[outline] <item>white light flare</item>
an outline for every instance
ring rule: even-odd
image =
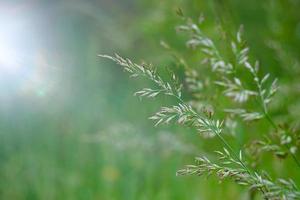
[[[19,12],[13,9],[6,8],[8,9],[0,9],[0,85],[2,85],[2,89],[8,91],[8,93],[12,93],[25,95],[34,94],[40,97],[40,91],[45,91],[44,87],[49,88],[48,78],[43,71],[47,71],[47,63],[39,62],[40,59],[37,59],[40,49],[38,45],[38,38],[35,32],[34,22],[32,16],[26,14],[26,12]]]
[[[21,39],[22,35],[19,29],[23,28],[22,27],[19,20],[4,14],[0,14],[0,67],[1,73],[17,73],[21,66],[21,61],[20,48],[21,48],[17,42]],[[22,39],[26,40],[26,37]]]
[[[33,109],[40,109],[45,111],[54,112],[54,110],[48,108],[61,108],[69,99],[67,90],[69,85],[62,83],[68,83],[69,79],[67,80],[63,68],[63,59],[57,51],[61,45],[57,43],[57,36],[53,34],[51,24],[56,18],[52,19],[52,15],[49,14],[51,10],[45,13],[40,11],[44,5],[37,1],[0,1],[0,110],[6,110],[8,114],[18,105],[33,107]]]

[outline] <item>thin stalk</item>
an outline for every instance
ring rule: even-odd
[[[261,85],[257,82],[256,81],[259,92],[260,99],[261,103],[261,107],[263,108],[263,112],[264,116],[267,120],[272,126],[275,130],[276,132],[279,129],[277,125],[275,123],[271,117],[268,112],[266,103],[264,102],[264,98],[262,94]],[[300,168],[300,162],[294,154],[290,153],[289,153],[292,157],[297,166]],[[290,152],[289,147],[286,145],[283,146],[287,149],[288,152]],[[254,75],[257,77],[257,74]]]
[[[232,152],[234,156],[240,163],[247,172],[247,173],[251,175],[252,174],[250,170],[249,169],[239,157],[233,149],[227,142],[220,134],[216,133],[217,136],[228,149]]]
[[[214,130],[214,132],[215,134],[225,147],[231,152],[234,157],[241,165],[244,169],[250,176],[251,178],[253,175],[253,173],[240,158],[236,153],[232,147],[230,145],[218,132]],[[180,97],[175,94],[171,95],[173,96],[177,99],[183,104],[186,105],[186,104]],[[263,193],[261,194],[265,194],[267,191],[263,190],[265,189],[260,188],[259,190]],[[197,112],[196,115],[197,117],[201,117]],[[264,197],[265,200],[269,199],[266,197]],[[258,182],[255,179],[253,180],[256,182]]]
[[[265,112],[265,116],[266,118],[274,128],[276,130],[278,130],[278,127],[277,126],[267,112],[266,114]],[[300,163],[296,156],[292,153],[288,153],[291,155],[294,161],[299,168],[300,168]],[[285,144],[284,146],[288,152],[290,152],[288,145]]]
[[[250,176],[251,177],[253,176],[253,172],[250,171],[250,170],[244,163],[236,153],[233,149],[228,143],[220,134],[216,133],[217,136],[221,141],[232,153],[235,158],[236,159],[238,160],[244,169]],[[260,188],[259,189],[262,193],[263,194],[264,194],[268,191],[263,190],[265,189]],[[263,198],[267,200],[269,198],[265,197]],[[255,182],[257,181],[255,180],[254,180]]]

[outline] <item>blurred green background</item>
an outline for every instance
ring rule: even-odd
[[[175,177],[175,171],[184,165],[192,163],[194,156],[215,150],[214,146],[219,146],[215,140],[204,141],[194,130],[172,126],[153,127],[153,122],[146,119],[163,105],[168,105],[172,100],[160,97],[157,101],[146,100],[142,102],[131,94],[145,85],[143,81],[130,79],[121,68],[112,63],[98,57],[97,54],[111,54],[115,52],[139,62],[146,61],[162,67],[174,65],[174,60],[159,45],[160,40],[167,41],[187,58],[196,61],[195,53],[186,49],[183,36],[176,34],[174,27],[182,22],[174,12],[180,6],[186,15],[196,18],[203,12],[206,20],[203,28],[217,39],[221,33],[217,27],[233,35],[241,23],[245,28],[245,35],[252,50],[251,55],[262,61],[264,72],[268,71],[275,76],[279,76],[282,84],[299,81],[300,29],[300,2],[296,0],[255,0],[251,1],[231,0],[98,0],[89,0],[9,1],[1,0],[0,5],[0,199],[97,199],[101,200],[134,199],[148,200],[169,199],[175,200],[188,199],[247,199],[247,190],[226,181],[221,185],[215,178]],[[278,101],[279,108],[288,103],[293,107],[286,112],[297,118],[300,114],[294,111],[300,108],[296,95],[289,98],[281,96]],[[283,163],[272,161],[265,161],[265,168],[275,168],[283,168]],[[297,175],[294,168],[280,175]],[[237,147],[241,141],[233,142]]]

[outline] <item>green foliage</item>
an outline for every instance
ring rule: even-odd
[[[1,1],[0,35],[16,23],[18,32],[7,35],[19,49],[14,61],[26,60],[20,67],[23,76],[1,74],[0,115],[0,199],[83,199],[117,200],[122,199],[160,200],[165,199],[179,200],[186,199],[253,199],[284,197],[296,200],[300,184],[298,164],[299,154],[300,107],[299,98],[300,13],[298,0],[286,0],[282,1],[264,0],[243,1],[239,0],[206,1],[192,0],[124,0],[98,1],[78,0],[74,1]],[[115,51],[131,59],[113,56],[125,64],[132,64],[138,75],[133,81],[110,62],[104,62],[96,55],[104,52],[112,56]],[[149,70],[149,75],[143,76],[143,71]],[[137,60],[139,68],[131,60]],[[139,98],[132,98],[133,93]]]
[[[140,65],[116,55],[115,57],[103,55],[99,56],[110,59],[123,66],[126,71],[130,73],[132,77],[145,77],[149,79],[157,85],[159,89],[153,89],[147,88],[135,93],[140,96],[156,97],[159,93],[175,97],[179,105],[168,107],[162,107],[162,109],[149,119],[156,120],[155,126],[162,124],[167,124],[175,119],[179,124],[190,126],[196,128],[199,132],[209,136],[216,136],[221,142],[225,152],[217,151],[221,165],[211,162],[207,157],[197,157],[196,160],[197,165],[189,165],[184,169],[178,171],[177,175],[191,175],[216,174],[221,180],[229,177],[234,180],[237,184],[248,186],[249,190],[259,191],[264,199],[300,199],[300,192],[292,179],[286,180],[280,178],[275,183],[265,172],[261,174],[248,168],[246,163],[243,159],[242,150],[238,156],[235,151],[223,136],[222,122],[213,119],[212,114],[208,115],[203,111],[199,113],[181,97],[182,84],[178,87],[170,85],[178,85],[176,77],[173,73],[171,82],[164,81],[153,66]],[[189,36],[186,46],[194,50],[198,48],[205,54],[203,63],[207,63],[211,68],[213,80],[216,85],[223,87],[223,94],[233,100],[232,106],[236,106],[238,108],[223,109],[227,113],[239,116],[246,122],[265,118],[276,131],[280,129],[269,114],[268,105],[271,101],[278,88],[276,79],[269,85],[265,84],[270,76],[269,72],[261,78],[259,76],[259,65],[257,60],[254,66],[249,62],[249,47],[245,46],[245,42],[242,38],[242,28],[237,32],[235,41],[231,41],[231,49],[234,56],[234,61],[232,62],[225,60],[217,48],[212,39],[208,38],[199,27],[203,21],[203,17],[201,16],[198,23],[194,23],[191,18],[185,18],[182,11],[178,9],[177,14],[184,19],[185,24],[177,27],[177,31],[183,32],[187,32]],[[261,148],[270,151],[275,151],[279,155],[278,150],[291,142],[291,137],[287,136],[287,132],[283,132],[282,138],[288,138],[273,148],[269,148],[272,144],[260,142]],[[190,71],[187,67],[186,62],[176,54],[176,57],[184,67],[186,71],[186,84],[192,84],[189,88],[195,88],[195,82],[197,86],[197,77],[190,78]],[[260,110],[253,112],[246,111],[242,106],[246,107],[252,95]],[[241,71],[249,71],[253,78],[248,84],[247,79],[243,80],[243,76],[240,75]],[[298,159],[295,155],[296,146],[291,153],[296,164],[300,167]],[[246,89],[244,85],[249,84],[256,85],[256,89]],[[162,46],[169,50],[170,46],[163,41]],[[263,152],[258,151],[257,155]]]

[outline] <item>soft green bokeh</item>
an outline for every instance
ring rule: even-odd
[[[300,55],[300,2],[296,0],[275,1],[205,0],[174,0],[116,0],[86,1],[51,0],[47,1],[0,1],[0,33],[6,33],[10,39],[4,39],[11,46],[16,70],[11,71],[6,67],[9,56],[0,60],[0,199],[96,199],[103,200],[130,199],[152,200],[169,199],[176,200],[189,199],[193,200],[220,199],[247,199],[247,190],[228,181],[221,185],[216,178],[175,177],[176,170],[186,164],[192,163],[195,156],[214,151],[221,146],[215,139],[203,140],[194,130],[172,126],[153,127],[153,122],[146,119],[163,105],[169,105],[173,100],[166,98],[159,98],[155,101],[146,99],[142,102],[131,94],[148,84],[140,80],[131,80],[119,66],[98,57],[98,54],[111,54],[115,52],[139,62],[145,60],[161,67],[168,66],[174,70],[180,71],[171,57],[159,44],[160,40],[167,41],[193,63],[199,63],[196,53],[185,48],[185,37],[176,33],[174,27],[182,22],[174,12],[180,6],[186,15],[197,18],[202,12],[205,16],[204,30],[218,41],[223,30],[230,35],[235,33],[240,24],[244,24],[246,37],[251,48],[251,55],[261,61],[263,71],[279,77],[283,87],[291,82],[296,83],[299,78],[299,64],[295,67]],[[262,168],[277,176],[277,171],[283,171],[282,177],[299,177],[299,172],[295,167],[285,170],[281,170],[286,166],[295,166],[289,159],[287,165],[273,158],[263,161]],[[297,102],[297,96],[287,97],[279,96],[275,106],[282,108],[289,104],[288,111],[280,109],[276,115],[280,117],[289,112],[295,119],[299,114],[300,106]],[[239,134],[237,140],[229,141],[236,147],[240,147],[248,138],[252,138],[268,129],[263,122],[260,130],[252,130],[253,134]],[[246,132],[245,127],[241,127],[241,133]]]

